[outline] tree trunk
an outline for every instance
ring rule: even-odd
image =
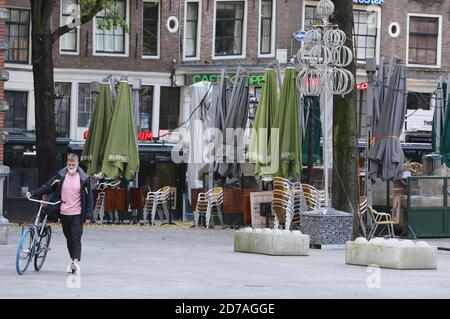
[[[42,185],[56,173],[56,142],[54,85],[53,64],[52,50],[53,44],[52,34],[50,25],[53,8],[53,1],[45,0],[30,0],[31,6],[32,30],[32,55],[35,107],[36,145],[36,155],[38,174],[38,186]]]
[[[333,130],[334,160],[334,164],[332,186],[332,199],[333,207],[339,210],[350,212],[354,214],[353,223],[353,229],[354,237],[357,237],[359,233],[359,221],[358,217],[359,201],[357,155],[358,150],[357,145],[357,133],[356,90],[354,90],[344,97],[338,96],[334,96]],[[353,51],[353,40],[352,36],[354,23],[353,18],[353,0],[332,0],[335,5],[335,11],[333,17],[333,23],[338,24],[341,29],[346,33],[347,37],[346,45]],[[356,77],[356,68],[355,61],[346,68]]]

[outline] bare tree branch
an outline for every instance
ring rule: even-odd
[[[95,4],[92,6],[87,10],[82,10],[81,15],[80,21],[82,25],[90,21],[97,13],[103,9],[105,4],[108,0],[95,0]],[[55,42],[58,38],[74,29],[75,27],[70,28],[66,25],[62,26],[55,30],[52,34],[52,41]]]

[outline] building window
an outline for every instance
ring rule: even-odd
[[[215,55],[219,56],[242,55],[243,53],[244,21],[244,17],[245,1],[217,1],[216,12],[215,35]]]
[[[71,83],[59,82],[55,82],[55,113],[56,137],[69,137],[70,121],[70,111],[71,89]]]
[[[367,136],[367,112],[366,108],[367,102],[367,90],[357,90],[357,103],[358,107],[357,110],[358,134],[358,138],[366,138]]]
[[[430,110],[431,106],[431,93],[408,92],[407,97],[407,110],[416,110],[420,109],[425,110]]]
[[[427,17],[409,16],[409,35],[408,58],[408,64],[429,65],[438,65],[438,48],[440,25],[440,17]]]
[[[179,112],[180,104],[180,88],[176,87],[161,87],[160,105],[163,106],[160,110],[160,121],[159,126],[160,130],[174,129],[178,127]]]
[[[198,53],[199,16],[199,2],[187,2],[186,13],[186,19],[185,26],[186,24],[185,47],[185,57],[190,58],[197,57]]]
[[[317,12],[317,7],[315,6],[305,6],[304,29],[307,30],[311,29],[314,25],[322,24],[322,21],[320,17]]]
[[[28,94],[27,92],[13,91],[5,91],[5,99],[9,105],[9,110],[5,114],[4,123],[5,129],[9,132],[20,132],[26,130],[27,108],[27,102]]]
[[[261,0],[261,7],[260,30],[260,54],[264,55],[268,55],[273,53],[273,40],[274,26],[273,17],[274,1],[270,0]]]
[[[96,26],[100,22],[104,23],[108,14],[110,10],[108,9],[103,9],[96,15],[94,28],[95,36],[95,52],[103,54],[126,54],[126,38],[125,31],[123,27],[113,27],[109,30],[105,29],[107,28],[100,29]],[[126,0],[114,0],[114,10],[120,12],[124,20],[126,19]]]
[[[61,52],[70,53],[76,53],[78,50],[78,29],[74,28],[67,33],[60,37],[60,44]],[[75,7],[78,3],[78,0],[61,0],[61,25],[66,25],[74,22],[71,18],[73,15],[73,11]]]
[[[144,2],[143,19],[143,56],[158,56],[159,38],[159,2],[155,1],[150,2]]]
[[[378,24],[380,17],[380,11],[371,11],[355,9],[353,10],[354,18],[354,47],[356,54],[357,62],[365,62],[367,58],[378,58],[378,29]],[[321,18],[317,12],[317,6],[309,5],[305,6],[304,29],[309,30],[315,25],[322,24]]]
[[[142,86],[141,91],[141,102],[139,108],[139,120],[138,127],[139,131],[144,131],[151,132],[151,123],[153,103],[153,86]]]
[[[5,38],[6,38],[8,45],[8,49],[6,52],[6,62],[13,63],[28,63],[29,59],[29,39],[30,19],[29,10],[13,9],[8,9],[10,14],[9,18],[6,22]]]
[[[378,14],[376,13],[360,10],[354,10],[354,41],[356,56],[358,62],[365,62],[367,58],[376,58],[377,46],[377,38]]]
[[[90,83],[79,83],[78,86],[78,127],[89,127],[92,111],[93,113],[94,106],[91,98]]]
[[[4,158],[5,164],[10,168],[10,172],[7,178],[7,198],[23,198],[26,192],[36,189],[37,181],[37,177],[36,158],[30,154],[36,149],[33,144],[25,144],[7,143],[4,148]],[[9,215],[13,211],[12,207],[8,207],[8,211]]]

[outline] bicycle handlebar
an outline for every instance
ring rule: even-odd
[[[40,203],[41,204],[56,205],[62,202],[61,200],[57,202],[54,203],[41,200],[34,199],[30,197],[27,197],[27,199],[31,201]]]

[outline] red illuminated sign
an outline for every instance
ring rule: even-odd
[[[153,133],[151,132],[139,132],[138,135],[138,140],[141,141],[153,141]],[[87,139],[88,135],[88,131],[86,129],[83,134],[84,139]]]
[[[365,83],[357,84],[357,90],[367,90],[368,88],[368,84],[366,81]]]

